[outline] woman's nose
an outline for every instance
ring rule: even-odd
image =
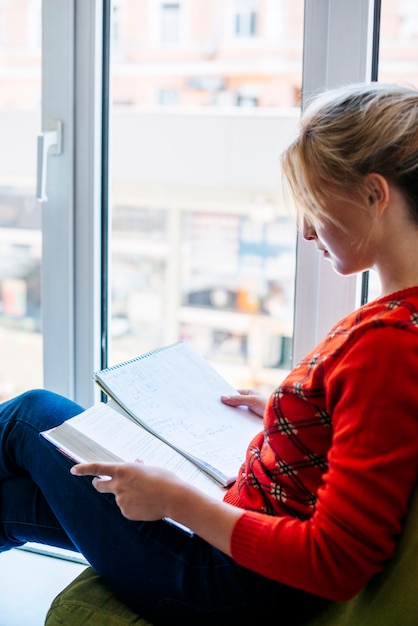
[[[303,220],[302,229],[302,233],[303,237],[307,242],[316,238],[316,232],[313,226],[305,219]]]

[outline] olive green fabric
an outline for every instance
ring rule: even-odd
[[[88,567],[61,592],[54,600],[49,610],[44,625],[53,626],[132,626],[151,626],[147,621],[136,614],[127,607],[119,600],[114,595],[92,568]]]
[[[383,572],[377,576],[354,598],[348,602],[331,604],[317,619],[308,622],[305,626],[418,626],[418,489],[416,489],[411,504],[406,525],[395,555],[387,565]],[[130,610],[117,599],[92,568],[88,567],[65,589],[55,598],[46,617],[45,626],[151,626],[148,622]]]
[[[418,626],[418,488],[416,487],[410,505],[407,520],[394,557],[387,564],[384,570],[372,579],[368,585],[355,597],[348,602],[340,604],[336,603],[330,606],[320,619],[311,621],[307,626]]]

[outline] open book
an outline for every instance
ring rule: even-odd
[[[161,466],[174,471],[190,483],[215,496],[223,496],[227,487],[235,481],[250,441],[262,428],[262,420],[244,407],[233,408],[223,404],[219,397],[224,394],[235,394],[236,390],[202,357],[184,342],[178,342],[95,373],[94,378],[109,398],[109,403],[99,403],[55,428],[42,432],[43,436],[76,461],[133,461],[140,459],[147,463]]]

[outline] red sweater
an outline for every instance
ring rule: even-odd
[[[237,481],[226,494],[225,501],[246,509],[234,527],[231,544],[233,558],[242,565],[272,579],[337,601],[345,601],[357,593],[393,553],[408,505],[408,500],[418,476],[418,286],[368,303],[339,322],[316,348],[294,369],[270,398],[264,417],[264,431],[251,442]]]

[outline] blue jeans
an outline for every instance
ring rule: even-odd
[[[299,624],[308,616],[315,614],[327,601],[279,584],[240,567],[231,559],[196,536],[190,536],[165,522],[131,522],[123,517],[110,494],[100,494],[91,486],[91,479],[71,476],[69,469],[72,462],[39,435],[40,431],[53,427],[84,409],[78,405],[49,391],[35,390],[0,405],[0,552],[32,541],[79,551],[122,600],[157,626],[167,624],[224,625],[261,623],[275,613],[273,621],[279,624]]]

